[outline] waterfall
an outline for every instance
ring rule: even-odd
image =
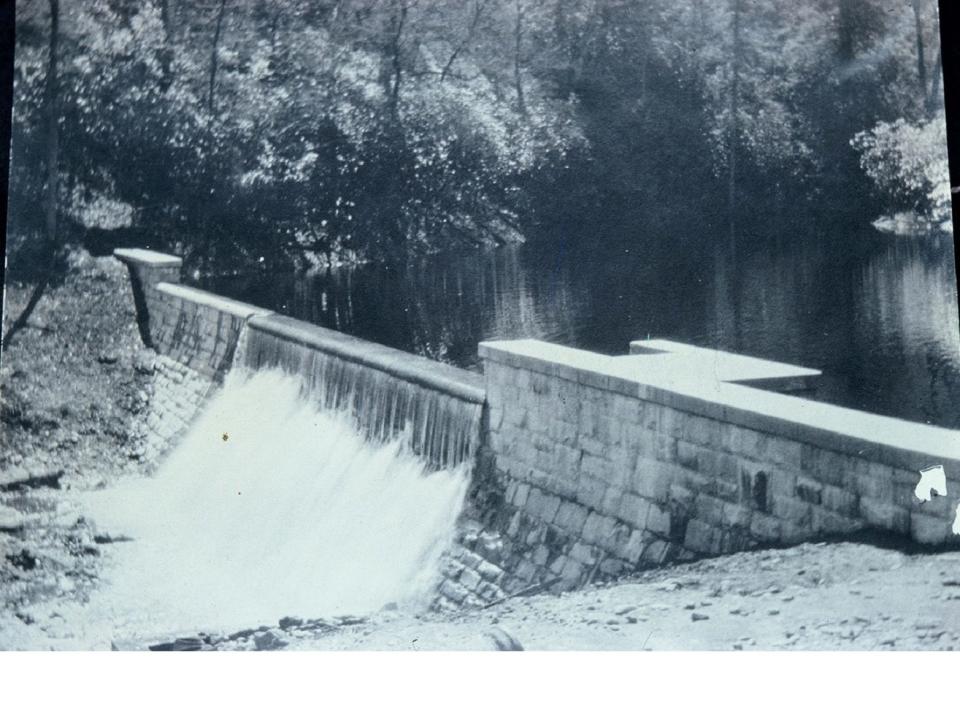
[[[472,374],[335,332],[312,327],[306,334],[297,335],[298,322],[276,316],[281,322],[252,323],[245,331],[236,363],[250,369],[280,368],[300,379],[305,395],[324,409],[348,413],[365,438],[374,442],[384,442],[400,436],[408,448],[435,467],[448,467],[474,460],[479,444],[482,401],[479,381],[470,386]]]
[[[241,627],[275,622],[284,615],[316,617],[376,610],[393,601],[402,608],[425,606],[439,575],[439,559],[451,542],[469,481],[470,463],[448,461],[471,458],[477,432],[475,410],[427,391],[386,383],[379,375],[303,352],[281,352],[251,331],[242,344],[260,361],[235,368],[155,476],[127,481],[86,497],[87,506],[100,530],[134,539],[111,546],[104,588],[92,598],[106,621],[142,633],[162,630]],[[445,471],[428,471],[428,465],[446,459]],[[268,351],[284,363],[271,366]],[[358,431],[357,416],[367,418]]]

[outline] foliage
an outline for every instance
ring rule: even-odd
[[[928,120],[913,123],[901,118],[893,122],[881,122],[872,129],[857,134],[851,142],[859,152],[863,168],[878,187],[931,217],[935,222],[940,223],[950,219],[950,185],[947,153],[945,113],[941,111]]]
[[[746,210],[757,215],[814,205],[816,211],[879,209],[859,160],[873,179],[880,168],[866,154],[894,153],[884,145],[858,152],[849,145],[853,136],[904,119],[921,131],[932,129],[928,111],[939,90],[936,6],[932,0],[908,4],[891,0],[720,0],[202,0],[88,0],[61,5],[60,210],[78,231],[131,227],[202,262],[319,262],[342,256],[381,258],[515,240],[528,233],[589,239],[688,214],[712,223]],[[11,193],[12,229],[25,238],[41,229],[48,17],[46,0],[19,2]]]

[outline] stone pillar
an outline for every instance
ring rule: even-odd
[[[139,331],[144,344],[154,348],[154,336],[152,332],[150,310],[155,309],[158,297],[156,285],[163,282],[180,283],[182,262],[180,257],[144,249],[131,249],[123,248],[114,250],[114,256],[127,265],[130,275]]]

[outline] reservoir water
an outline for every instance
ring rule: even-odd
[[[631,339],[664,338],[821,369],[825,374],[816,398],[841,405],[946,427],[960,428],[960,338],[953,245],[950,236],[891,237],[867,230],[839,234],[742,241],[733,247],[729,241],[656,239],[590,251],[528,245],[482,252],[421,258],[405,266],[366,265],[308,274],[274,274],[209,277],[198,282],[202,287],[299,318],[462,367],[477,367],[477,342],[489,339],[535,338],[610,354],[626,354]]]

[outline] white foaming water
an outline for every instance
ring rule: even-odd
[[[106,618],[136,629],[217,629],[274,623],[282,616],[318,617],[376,611],[391,601],[410,608],[422,605],[437,582],[441,553],[450,545],[469,481],[469,466],[427,473],[423,461],[396,442],[378,446],[365,441],[347,417],[320,410],[300,394],[299,380],[275,370],[255,372],[235,371],[155,477],[132,480],[87,497],[85,502],[100,530],[133,538],[131,542],[114,544],[115,563],[105,574],[108,584],[92,599],[91,608],[107,610]]]

